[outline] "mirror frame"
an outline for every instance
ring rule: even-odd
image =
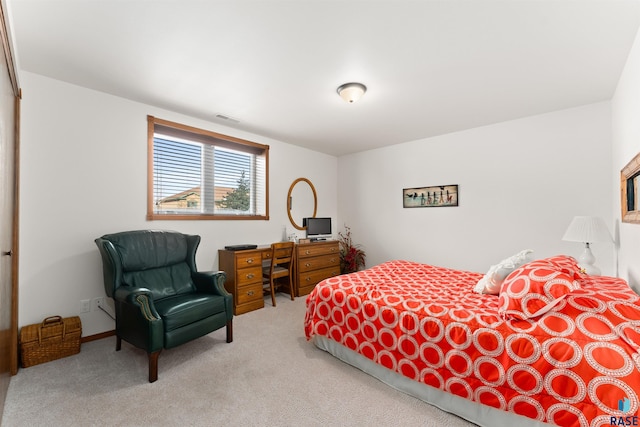
[[[621,170],[621,214],[622,222],[629,223],[640,223],[640,209],[639,211],[640,201],[637,195],[638,193],[638,189],[630,189],[635,193],[631,196],[634,197],[633,204],[635,208],[634,210],[628,210],[629,203],[628,196],[629,184],[629,180],[631,180],[640,173],[640,152]]]
[[[287,199],[287,211],[289,219],[291,223],[296,229],[301,230],[306,230],[306,226],[301,226],[296,223],[291,214],[292,200],[292,193],[295,186],[297,184],[300,182],[306,182],[310,187],[313,193],[314,205],[313,213],[312,217],[315,217],[317,212],[317,194],[314,186],[311,181],[306,178],[301,178],[296,179],[291,185],[288,192]]]

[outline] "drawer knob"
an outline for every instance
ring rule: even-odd
[[[247,264],[252,264],[254,262],[253,258],[249,258],[246,260]]]
[[[252,296],[254,295],[254,291],[248,291],[247,294],[248,296]]]
[[[336,261],[336,259],[335,258],[331,258],[330,262],[332,262],[332,263]]]
[[[310,253],[309,249],[308,251],[307,249],[305,252],[306,255],[309,255]]]
[[[311,267],[312,264],[307,262],[305,265],[305,267]]]
[[[254,274],[251,273],[246,275],[247,279],[251,279],[255,277]]]
[[[309,277],[307,277],[306,280],[308,282],[312,279]]]

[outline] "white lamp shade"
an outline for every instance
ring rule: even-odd
[[[338,87],[337,91],[341,98],[350,103],[357,102],[355,101],[359,100],[366,91],[366,86],[360,83],[347,83]]]
[[[586,243],[603,242],[612,242],[613,240],[607,227],[602,218],[590,216],[576,216],[573,219],[561,240]]]

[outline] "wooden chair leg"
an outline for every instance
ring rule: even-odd
[[[227,343],[231,343],[233,340],[233,334],[232,319],[228,321],[226,325],[226,341]]]
[[[289,285],[290,297],[293,302],[294,300],[294,294],[293,283],[291,275],[289,276],[288,277],[289,281]]]
[[[116,351],[120,351],[121,350],[122,340],[120,336],[116,336]]]
[[[149,365],[149,382],[152,383],[156,381],[158,377],[158,358],[161,351],[161,350],[152,353],[148,353]]]
[[[275,295],[274,279],[272,278],[270,278],[270,290],[271,294],[272,304],[274,307],[276,306]]]

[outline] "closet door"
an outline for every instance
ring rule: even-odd
[[[17,178],[18,174],[18,146],[19,92],[16,72],[9,42],[5,10],[0,2],[0,39],[1,43],[0,62],[0,419],[3,411],[5,398],[11,375],[17,373],[17,266],[17,256],[18,242],[17,238],[18,198]]]

